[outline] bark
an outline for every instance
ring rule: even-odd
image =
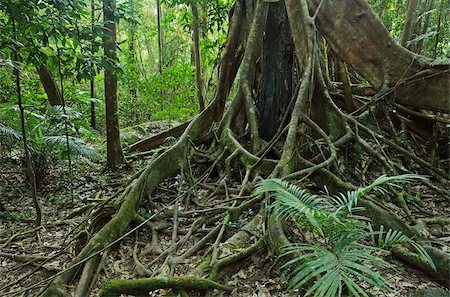
[[[36,176],[30,152],[28,145],[26,128],[25,124],[25,111],[22,100],[22,93],[19,68],[15,67],[14,72],[16,87],[17,94],[18,98],[18,105],[20,113],[21,130],[22,134],[22,139],[25,157],[26,164],[28,168],[28,176],[30,181],[32,197],[33,204],[36,212],[35,226],[40,227],[42,223],[42,212],[40,204],[37,195],[37,187]],[[13,54],[14,59],[18,64],[19,60],[19,49],[16,47]],[[16,27],[14,18],[11,15],[13,27],[13,35],[15,40],[17,40],[16,35]]]
[[[158,69],[160,74],[162,74],[163,64],[163,34],[161,26],[161,7],[160,0],[156,0],[157,6],[157,18],[158,38]]]
[[[107,147],[107,168],[114,170],[120,165],[125,163],[125,160],[120,140],[119,123],[117,103],[117,78],[115,68],[117,65],[116,42],[116,25],[115,20],[116,4],[115,0],[103,0],[104,24],[105,28],[104,33],[104,48],[105,56],[108,62],[105,71],[105,77],[104,81],[105,85],[106,117]]]
[[[416,12],[418,7],[419,1],[417,0],[409,0],[408,2],[408,6],[407,13],[405,19],[405,23],[402,34],[401,41],[401,45],[406,48],[410,48],[407,45],[407,44],[411,37],[414,30],[413,31],[415,24],[416,16]]]
[[[421,30],[417,32],[419,35],[423,35],[427,33],[430,23],[430,21],[432,13],[428,13],[433,10],[435,6],[435,1],[433,0],[427,0],[426,5],[426,6],[423,13],[427,13],[425,19],[422,23]],[[415,48],[415,52],[419,54],[420,54],[425,44],[425,39],[423,39],[418,42],[416,47]]]
[[[195,71],[197,90],[197,95],[199,103],[200,112],[205,109],[205,102],[203,94],[203,85],[202,74],[201,59],[200,52],[199,29],[199,14],[197,6],[194,1],[190,2],[193,18],[193,31],[192,36],[194,44],[193,51],[194,51]]]
[[[119,296],[122,294],[135,295],[146,295],[151,291],[162,289],[187,290],[206,291],[213,289],[221,290],[231,292],[232,288],[225,286],[204,278],[188,277],[178,277],[160,276],[162,277],[157,277],[145,279],[127,280],[112,280],[107,282],[103,287],[100,293],[100,296],[110,296],[108,297]]]
[[[445,112],[449,111],[448,99],[450,95],[450,75],[449,71],[450,63],[446,62],[436,65],[432,65],[432,61],[409,51],[397,44],[380,21],[375,15],[366,1],[362,0],[348,0],[344,1],[324,1],[317,18],[316,23],[320,32],[326,39],[338,57],[350,65],[370,82],[377,91],[393,89],[395,101],[400,104],[422,109],[426,109]],[[313,13],[321,1],[317,0],[308,0]],[[433,93],[433,99],[428,98]]]
[[[50,103],[52,106],[61,105],[62,105],[62,99],[60,91],[51,72],[45,64],[41,64],[38,68],[38,73],[42,84],[44,88]]]
[[[259,113],[259,129],[261,138],[268,141],[274,136],[278,129],[282,118],[287,110],[288,105],[291,100],[293,91],[292,92],[293,85],[292,80],[294,63],[293,58],[293,47],[290,29],[285,7],[284,2],[281,1],[270,5],[266,25],[266,29],[263,42],[261,77],[259,85],[257,108]]]
[[[92,61],[90,65],[91,69],[90,88],[90,95],[91,99],[90,108],[90,122],[91,128],[95,129],[96,127],[96,118],[95,103],[93,99],[95,98],[95,75],[94,64]],[[95,13],[95,0],[91,0],[91,29],[92,37],[94,40]],[[93,39],[92,41],[91,48],[91,53],[93,57],[95,53],[94,50],[94,41]]]

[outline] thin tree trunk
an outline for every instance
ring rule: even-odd
[[[114,170],[119,166],[125,163],[125,160],[120,140],[119,123],[117,101],[117,78],[115,68],[117,65],[116,42],[116,24],[115,20],[116,4],[116,0],[104,0],[103,3],[104,27],[104,53],[107,60],[107,65],[105,68],[105,76],[104,80],[105,86],[106,116],[107,148],[107,168]]]
[[[349,76],[348,69],[345,63],[341,62],[340,62],[338,66],[340,71],[341,78],[343,83],[344,91],[344,100],[346,108],[349,113],[352,112],[357,109],[357,107],[353,99],[353,98]]]
[[[436,59],[437,55],[437,51],[440,37],[441,25],[442,18],[442,14],[444,10],[444,4],[445,0],[441,0],[439,12],[438,17],[437,30],[435,42],[433,54],[433,58]]]
[[[132,71],[138,72],[136,68],[136,65],[137,61],[136,57],[135,34],[136,31],[133,22],[130,22],[130,37],[129,50],[131,54],[131,59]],[[133,80],[129,82],[131,82],[130,89],[130,94],[134,100],[135,99],[137,98],[136,82]],[[130,0],[130,4],[131,16],[134,21],[135,18],[135,4],[134,0]]]
[[[92,61],[90,65],[91,67],[90,89],[90,95],[91,99],[90,106],[90,124],[93,129],[96,129],[96,118],[95,103],[94,99],[95,97],[95,75],[94,64]],[[91,0],[91,21],[92,43],[91,52],[93,58],[94,55],[94,37],[95,15],[95,0]]]
[[[38,68],[38,73],[42,84],[44,88],[50,103],[50,105],[54,106],[57,105],[62,105],[61,93],[60,92],[55,81],[53,76],[51,72],[45,64],[41,64]]]
[[[401,45],[404,47],[408,47],[407,43],[410,39],[412,34],[415,20],[415,17],[418,5],[418,0],[409,0],[408,3],[408,8],[407,13],[405,19],[405,23],[401,39]]]
[[[18,99],[18,106],[20,111],[21,127],[22,137],[25,156],[25,160],[28,168],[29,173],[28,176],[30,180],[32,199],[36,214],[35,226],[37,227],[41,226],[42,222],[42,212],[41,207],[38,200],[37,194],[37,190],[36,177],[32,162],[30,153],[28,148],[28,144],[25,123],[25,117],[24,108],[22,102],[22,97],[20,81],[20,75],[18,65],[14,68],[15,80]],[[19,58],[18,51],[17,47],[14,52],[14,59],[17,63]],[[13,26],[13,30],[14,38],[16,41],[16,31],[14,17],[12,20]]]
[[[205,109],[205,105],[203,93],[203,82],[202,77],[201,58],[200,54],[199,33],[199,14],[198,9],[195,3],[192,1],[190,2],[193,18],[193,32],[192,36],[194,45],[193,49],[194,53],[194,57],[196,72],[197,95],[199,103],[200,112]]]
[[[157,5],[157,17],[158,37],[158,56],[159,54],[158,65],[159,73],[162,74],[163,62],[163,38],[162,36],[163,34],[161,26],[161,7],[160,0],[158,0],[156,1]]]
[[[427,0],[426,7],[424,13],[428,13],[427,14],[424,21],[420,31],[418,31],[418,34],[422,35],[426,34],[429,26],[432,13],[429,12],[434,9],[435,5],[435,1],[433,0]],[[421,39],[417,44],[415,52],[419,54],[421,53],[425,44],[425,39]]]

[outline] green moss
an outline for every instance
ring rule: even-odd
[[[161,289],[188,290],[207,291],[207,290],[216,289],[226,291],[231,291],[233,288],[228,287],[207,279],[192,277],[185,277],[159,276],[159,277],[130,280],[111,280],[106,282],[100,292],[100,296],[105,297],[111,297],[120,296],[121,294],[140,295],[146,295],[151,291]]]

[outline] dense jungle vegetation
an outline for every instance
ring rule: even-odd
[[[449,194],[450,92],[450,1],[444,0],[0,0],[0,296],[414,296],[450,296],[450,198]]]

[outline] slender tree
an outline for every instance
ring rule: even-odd
[[[408,8],[407,13],[405,19],[405,23],[401,39],[401,45],[407,48],[407,44],[410,39],[412,34],[414,30],[416,12],[418,7],[418,0],[409,0],[408,3]]]
[[[157,18],[158,38],[158,65],[159,73],[162,74],[163,64],[163,34],[161,26],[161,5],[160,0],[158,0],[156,1],[157,5]]]
[[[14,72],[18,99],[18,105],[20,113],[21,125],[22,138],[25,156],[25,160],[28,168],[28,174],[30,182],[31,188],[32,198],[33,204],[35,208],[36,214],[35,225],[36,227],[41,226],[42,220],[42,212],[40,204],[38,200],[37,193],[37,188],[36,177],[31,158],[31,155],[28,146],[26,130],[25,123],[25,112],[24,107],[22,101],[22,97],[20,77],[19,66],[18,64],[19,60],[18,47],[19,46],[15,45],[13,56],[17,64],[14,68]],[[13,38],[17,41],[16,32],[16,27],[14,18],[12,13],[11,13],[13,32]]]
[[[193,49],[194,53],[194,59],[196,71],[195,74],[196,74],[197,96],[198,98],[200,111],[203,111],[205,109],[205,105],[203,93],[202,67],[201,66],[200,46],[199,37],[199,12],[196,3],[192,0],[190,3],[193,19],[193,29],[192,36],[194,45]]]
[[[104,0],[103,3],[104,29],[104,53],[106,60],[104,80],[105,90],[106,114],[107,149],[107,168],[114,170],[119,166],[125,163],[125,159],[123,153],[120,139],[119,124],[117,101],[117,79],[116,70],[117,64],[116,41],[116,23],[115,19],[116,5],[116,0]]]
[[[96,127],[96,121],[95,100],[94,102],[95,94],[95,73],[94,64],[92,60],[90,64],[91,69],[90,86],[90,95],[91,99],[90,108],[90,124],[93,129],[97,128]],[[94,56],[95,50],[95,43],[94,39],[95,37],[94,31],[95,21],[95,0],[91,0],[91,31],[92,37],[91,52],[92,56]]]

